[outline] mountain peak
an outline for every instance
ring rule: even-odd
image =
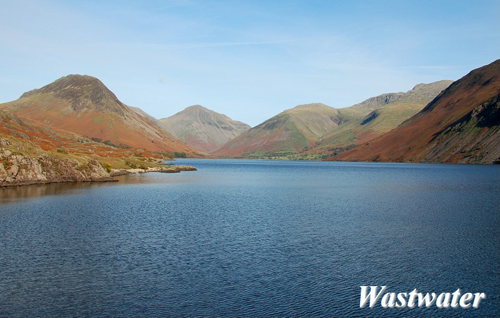
[[[92,76],[86,75],[74,74],[70,74],[62,77],[52,83],[47,85],[48,86],[53,86],[57,85],[64,86],[78,86],[93,85],[97,85],[104,86],[104,84],[98,79]]]
[[[98,79],[94,77],[86,75],[71,74],[66,76],[62,77],[51,83],[39,89],[35,89],[25,93],[21,97],[21,98],[30,96],[41,93],[52,92],[58,92],[72,88],[81,88],[85,87],[90,88],[94,88],[107,89],[107,87]]]
[[[210,110],[201,105],[197,104],[190,106],[184,109],[187,111],[188,110],[197,110],[210,111]]]
[[[323,108],[328,107],[326,108],[331,108],[331,107],[326,105],[322,103],[307,103],[309,104],[305,104],[299,105],[291,109],[305,109],[310,108],[308,109],[319,108]]]
[[[20,98],[32,98],[38,95],[52,94],[55,97],[69,101],[72,105],[73,111],[79,111],[84,109],[93,108],[99,111],[113,111],[121,113],[124,106],[112,92],[98,79],[93,76],[72,74],[63,77],[39,89],[32,90],[23,94]]]

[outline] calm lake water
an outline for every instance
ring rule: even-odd
[[[297,317],[362,316],[499,317],[500,235],[499,166],[366,163],[301,162],[237,160],[186,160],[178,163],[195,165],[200,171],[175,174],[154,173],[122,177],[119,183],[87,184],[60,184],[0,190],[0,316],[150,316]],[[487,293],[478,309],[449,309],[425,308],[405,309],[359,308],[360,288],[364,285],[385,285],[392,292],[453,292],[457,290]]]

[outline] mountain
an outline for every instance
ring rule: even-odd
[[[184,141],[184,142],[197,150],[210,153],[237,136],[251,128],[248,124],[233,120],[225,115],[213,111],[199,105],[193,105],[170,117],[159,120],[163,123],[163,127],[174,136]]]
[[[386,133],[395,128],[404,121],[417,113],[421,110],[440,93],[453,82],[448,80],[444,80],[428,84],[418,84],[411,90],[405,93],[392,93],[380,95],[369,99],[361,103],[347,108],[339,109],[342,114],[346,117],[350,116],[351,120],[330,131],[319,140],[317,146],[311,151],[319,153],[331,152],[333,148],[352,147],[356,145],[365,143]]]
[[[363,161],[445,162],[458,163],[491,163],[500,161],[500,59],[490,64],[474,70],[451,85],[418,113],[393,130],[374,140],[330,158],[330,160]]]
[[[244,156],[265,154],[283,152],[300,152],[305,148],[314,145],[318,138],[343,122],[343,117],[338,110],[323,104],[312,104],[300,105],[296,107],[285,111],[273,117],[235,138],[213,153],[217,155],[228,156]]]
[[[429,84],[419,84],[406,93],[390,93],[377,96],[350,107],[337,109],[323,104],[314,104],[300,105],[279,114],[232,140],[213,153],[223,156],[269,156],[276,157],[300,154],[304,156],[319,154],[331,153],[340,149],[342,150],[373,139],[396,127],[402,122],[415,114],[443,90],[450,85],[452,81],[441,81]]]
[[[172,136],[155,123],[150,117],[142,115],[130,107],[124,104],[99,80],[93,77],[84,75],[69,75],[59,79],[52,83],[41,88],[24,93],[18,100],[0,105],[0,109],[8,110],[24,118],[35,120],[53,127],[69,131],[117,146],[124,147],[140,148],[160,152],[183,152],[194,155],[197,151]]]

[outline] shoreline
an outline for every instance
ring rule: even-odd
[[[126,175],[131,174],[140,174],[152,172],[167,173],[179,173],[182,171],[197,171],[197,168],[189,165],[171,166],[170,165],[165,167],[149,167],[145,169],[138,168],[130,169],[111,169],[110,173],[110,177],[114,177]]]
[[[187,165],[179,165],[181,166],[157,167],[150,167],[146,169],[142,169],[138,168],[134,169],[111,169],[111,172],[109,173],[109,177],[95,178],[75,180],[75,179],[46,180],[30,180],[9,182],[0,184],[0,188],[9,188],[26,186],[35,185],[42,185],[58,183],[96,183],[115,182],[119,182],[119,180],[113,178],[116,177],[131,174],[140,174],[153,172],[166,173],[179,173],[182,171],[197,171],[197,168]]]
[[[0,185],[0,189],[3,188],[8,188],[28,186],[35,185],[43,185],[59,183],[97,183],[114,182],[118,182],[120,181],[111,177],[106,177],[104,178],[95,179],[87,180],[63,180],[57,181],[43,180],[21,181],[17,183],[12,183],[4,184]]]

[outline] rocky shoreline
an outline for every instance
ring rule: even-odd
[[[0,187],[36,184],[41,184],[57,182],[94,182],[111,181],[110,175],[97,160],[85,157],[81,158],[61,158],[44,154],[32,156],[14,152],[4,148],[0,148]]]
[[[78,157],[71,157],[67,156],[61,157],[44,153],[30,155],[14,152],[6,148],[0,147],[0,187],[20,186],[37,184],[60,183],[85,182],[116,182],[115,176],[137,173],[157,172],[164,173],[177,173],[181,171],[196,171],[196,168],[189,166],[173,166],[151,167],[144,169],[105,169],[101,163],[95,159],[84,156]],[[1,146],[9,146],[10,142],[6,140],[2,140]]]

